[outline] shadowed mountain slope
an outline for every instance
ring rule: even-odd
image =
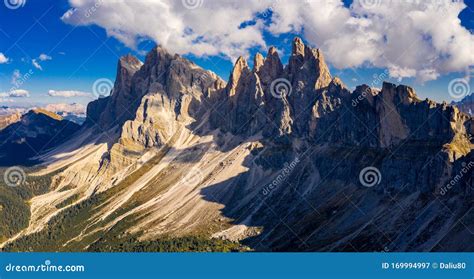
[[[288,65],[283,65],[275,49],[271,47],[266,56],[256,54],[252,70],[242,56],[237,60],[227,82],[178,55],[171,55],[161,47],[154,48],[143,63],[128,55],[119,61],[116,81],[111,96],[89,103],[86,122],[75,136],[38,157],[42,162],[29,176],[55,175],[47,193],[35,196],[30,201],[31,218],[27,226],[1,245],[5,251],[21,251],[112,251],[127,246],[130,241],[147,242],[171,238],[201,237],[242,243],[254,250],[273,251],[474,251],[473,244],[463,241],[473,233],[473,119],[452,106],[419,99],[413,89],[407,86],[384,83],[380,91],[362,84],[351,93],[339,78],[331,76],[321,51],[308,46],[296,37]]]

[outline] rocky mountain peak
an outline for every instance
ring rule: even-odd
[[[58,121],[62,121],[63,119],[61,116],[53,112],[44,109],[38,108],[34,108],[36,109],[32,109],[22,116],[22,119],[30,118],[35,117],[41,117],[50,118]]]
[[[334,77],[328,86],[328,91],[331,93],[335,93],[342,92],[349,93],[346,86],[339,77]]]
[[[172,56],[163,46],[159,45],[156,45],[146,56],[145,63],[148,64],[156,64],[158,61],[163,60],[167,60],[172,58]]]
[[[295,37],[293,41],[292,48],[292,56],[299,56],[304,57],[305,55],[305,51],[306,47],[304,43],[301,38],[297,37]]]
[[[296,37],[293,42],[292,52],[287,69],[288,75],[294,85],[302,84],[305,86],[309,86],[313,89],[320,89],[328,86],[332,79],[329,69],[325,61],[322,51],[319,49],[314,49],[304,44],[302,40]]]
[[[245,58],[241,56],[237,60],[234,66],[230,76],[229,78],[228,89],[228,94],[229,96],[233,96],[237,93],[237,89],[240,83],[241,83],[241,79],[244,79],[250,75],[251,73],[250,69]]]
[[[130,54],[127,54],[119,59],[119,68],[125,68],[128,72],[133,73],[139,70],[140,68],[143,64],[139,59],[134,56]]]
[[[254,57],[254,61],[253,72],[259,72],[260,68],[263,66],[265,59],[261,53],[256,53],[256,55]]]
[[[272,46],[268,49],[267,57],[274,56],[274,55],[278,55],[278,51],[276,47]]]
[[[268,86],[273,80],[282,76],[283,70],[283,66],[277,51],[275,47],[271,47],[268,51],[267,55],[263,62],[263,65],[259,69],[257,73],[264,87]]]
[[[115,89],[112,95],[120,94],[121,92],[125,92],[129,91],[131,84],[131,80],[134,74],[142,67],[143,63],[139,59],[135,57],[130,54],[122,57],[118,60],[116,79],[114,89]]]
[[[413,88],[405,85],[396,85],[392,83],[387,82],[383,82],[382,89],[380,95],[384,100],[389,101],[393,100],[398,103],[402,103],[406,105],[415,102],[420,101],[415,92]]]
[[[153,75],[158,76],[169,69],[170,64],[173,57],[167,50],[160,45],[158,45],[151,50],[146,56],[144,65],[143,70],[145,76]]]
[[[295,75],[301,68],[304,63],[305,51],[306,46],[305,46],[303,42],[300,38],[296,37],[293,42],[291,55],[289,59],[288,70],[290,75]]]
[[[247,70],[249,68],[248,65],[247,60],[242,56],[240,56],[236,61],[233,68],[232,73],[233,74],[240,74],[243,70]]]

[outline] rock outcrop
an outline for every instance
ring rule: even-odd
[[[133,118],[136,109],[137,103],[141,96],[137,96],[135,92],[132,89],[132,79],[134,75],[141,67],[144,64],[136,58],[130,55],[121,58],[118,63],[117,68],[117,72],[115,84],[110,96],[106,97],[102,97],[88,105],[87,112],[87,117],[86,121],[87,125],[98,125],[103,131],[115,126],[119,126],[129,119]]]

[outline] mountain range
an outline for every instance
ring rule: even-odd
[[[19,120],[20,116],[32,110],[38,110],[48,111],[56,114],[67,120],[74,122],[80,125],[85,121],[86,116],[85,114],[86,110],[84,105],[76,103],[72,103],[68,104],[64,103],[55,103],[42,106],[24,107],[16,107],[16,108],[5,106],[0,107],[0,119],[15,119]],[[0,129],[6,126],[0,123]]]
[[[456,102],[452,102],[452,106],[453,105],[457,106],[460,110],[466,113],[472,115],[470,116],[474,115],[474,93],[471,93],[463,98],[462,100]]]
[[[300,38],[294,38],[289,64],[283,65],[275,48],[271,47],[266,55],[256,54],[252,69],[242,56],[236,62],[227,82],[177,54],[171,54],[159,45],[150,51],[143,63],[129,54],[118,61],[116,80],[111,95],[88,103],[86,121],[80,126],[44,112],[29,112],[17,122],[0,131],[0,137],[7,147],[0,150],[0,155],[21,167],[19,185],[0,185],[0,240],[3,251],[356,251],[474,251],[474,244],[468,240],[474,233],[473,142],[474,118],[451,105],[418,98],[414,88],[384,82],[380,90],[361,84],[352,93],[339,78],[332,76],[320,50],[306,46]],[[18,144],[34,145],[36,152],[23,154],[17,159]],[[4,168],[5,178],[12,168]]]

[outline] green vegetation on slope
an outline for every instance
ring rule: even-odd
[[[165,146],[159,154],[132,173],[116,186],[104,192],[95,195],[73,206],[66,208],[51,219],[45,229],[39,232],[20,237],[12,243],[10,243],[3,248],[4,251],[82,251],[86,249],[87,245],[93,242],[103,235],[103,231],[99,230],[83,239],[78,239],[78,241],[72,241],[65,245],[63,244],[83,233],[86,234],[102,227],[109,219],[92,224],[88,220],[102,209],[106,207],[112,198],[127,190],[128,187],[147,172],[162,159],[168,148]],[[129,217],[116,225],[116,228],[125,228],[134,222],[133,218]],[[115,237],[120,230],[114,230],[106,234],[110,237]],[[67,202],[73,202],[68,200]]]
[[[174,238],[166,238],[150,241],[139,241],[135,238],[131,237],[124,238],[118,242],[105,242],[100,239],[88,248],[87,250],[93,252],[237,252],[243,250],[242,246],[238,243],[220,239],[209,239],[204,237],[192,236],[186,236],[188,237]]]
[[[80,195],[78,194],[73,194],[73,195],[69,197],[55,206],[58,210],[59,209],[63,208],[72,204],[80,198]]]
[[[0,242],[4,241],[11,237],[27,226],[29,221],[30,216],[30,212],[29,207],[21,197],[10,187],[2,185],[0,188]]]
[[[215,251],[226,252],[243,250],[239,243],[217,239],[211,239],[207,236],[190,236],[175,238],[171,237],[150,241],[137,241],[138,235],[125,235],[124,231],[137,222],[139,216],[131,215],[123,219],[105,232],[99,229],[115,218],[115,213],[104,221],[91,224],[90,218],[108,205],[111,199],[127,190],[130,185],[160,161],[166,148],[160,153],[117,185],[106,191],[95,195],[73,206],[66,208],[51,219],[45,229],[39,232],[23,236],[3,247],[4,251],[87,251],[115,252],[124,251],[149,252],[154,251],[158,252],[201,251]],[[130,202],[122,207],[126,209],[132,208],[137,199],[142,199],[151,193],[145,192],[138,192]],[[57,206],[62,208],[74,202],[74,196]],[[83,238],[77,238],[82,232]],[[161,187],[154,190],[159,192]]]
[[[28,201],[34,196],[46,193],[48,191],[52,181],[52,177],[58,173],[59,171],[43,176],[29,176],[28,173],[31,169],[24,168],[26,175],[25,182],[17,187],[13,187],[6,185],[4,179],[4,174],[7,168],[0,169],[0,242],[4,241],[27,227],[30,217],[30,211]]]

